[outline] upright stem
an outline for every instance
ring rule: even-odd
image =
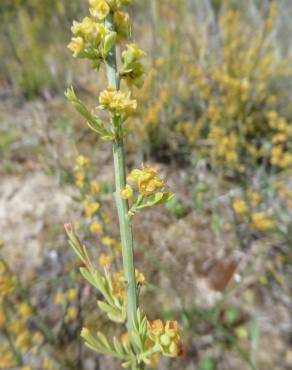
[[[137,309],[137,294],[135,274],[133,250],[133,239],[131,223],[128,213],[129,207],[128,201],[121,198],[121,191],[126,185],[126,172],[124,146],[122,135],[118,132],[117,137],[113,144],[113,152],[115,176],[115,186],[116,184],[115,198],[118,214],[121,238],[124,273],[127,284],[127,316],[128,320],[127,325],[130,338],[131,336],[134,321],[136,317]],[[108,55],[106,62],[108,85],[118,90],[119,89],[120,81],[117,71],[116,52],[115,46]],[[105,19],[105,25],[107,29],[114,31],[113,15],[111,14]]]

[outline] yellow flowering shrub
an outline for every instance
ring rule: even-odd
[[[147,76],[143,90],[138,98],[145,102],[142,107],[143,128],[146,132],[146,138],[155,148],[151,154],[155,156],[159,153],[159,146],[164,145],[166,132],[173,131],[178,136],[166,135],[174,141],[167,140],[171,150],[180,150],[183,138],[193,151],[195,158],[206,158],[215,169],[225,170],[231,174],[243,178],[251,171],[255,171],[261,164],[267,171],[271,168],[282,169],[291,168],[291,149],[292,128],[291,119],[283,109],[283,99],[287,99],[284,91],[279,90],[275,82],[292,77],[291,64],[288,59],[281,58],[273,45],[273,34],[277,10],[276,1],[271,2],[269,12],[255,25],[251,17],[233,8],[228,1],[223,4],[215,24],[216,32],[211,33],[198,22],[194,29],[177,32],[176,27],[183,5],[178,4],[172,5],[178,14],[170,13],[164,1],[160,6],[160,14],[165,11],[166,17],[172,17],[174,28],[167,29],[168,34],[162,34],[162,51],[168,58],[161,57],[155,62],[153,73]],[[149,90],[153,82],[159,78],[159,83],[155,92]]]

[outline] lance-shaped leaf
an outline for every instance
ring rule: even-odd
[[[71,224],[65,224],[64,226],[67,234],[69,243],[72,248],[77,255],[84,264],[86,265],[87,260],[87,256],[84,253],[84,249]]]
[[[125,354],[125,351],[123,346],[122,345],[116,337],[114,337],[113,340],[114,347],[116,352],[122,356],[126,355]],[[126,353],[128,352],[127,350]]]
[[[97,133],[102,136],[109,136],[111,135],[109,131],[105,128],[103,122],[90,112],[82,102],[80,99],[78,99],[72,86],[70,89],[69,87],[65,93],[65,95],[68,100],[72,102],[76,109],[86,120],[90,128]]]
[[[147,320],[146,316],[142,313],[140,309],[138,307],[136,318],[133,318],[133,326],[132,339],[137,347],[142,352],[144,351],[145,343],[147,336]]]
[[[91,349],[96,352],[115,357],[123,361],[133,363],[136,361],[136,358],[130,347],[125,350],[123,346],[119,343],[115,337],[114,340],[114,345],[110,344],[108,340],[104,334],[100,332],[97,333],[97,335],[93,335],[87,328],[82,328],[81,336],[84,340],[86,345]]]
[[[124,310],[119,309],[116,307],[110,305],[102,301],[98,301],[98,304],[99,308],[105,312],[111,320],[116,322],[121,323],[125,321],[126,317],[125,312],[122,311]]]
[[[167,192],[158,192],[148,197],[146,202],[136,207],[137,210],[141,210],[147,208],[160,204],[164,204],[171,200],[174,196],[174,194]]]
[[[104,58],[106,58],[108,54],[116,42],[117,34],[116,32],[111,32],[105,36],[103,47],[103,54]]]

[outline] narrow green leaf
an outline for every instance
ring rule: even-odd
[[[137,209],[140,210],[154,206],[159,204],[163,204],[171,200],[174,196],[172,193],[168,193],[158,192],[148,198],[146,203],[137,206]]]
[[[109,34],[105,36],[105,38],[103,48],[104,55],[107,56],[107,55],[114,45],[116,41],[116,36],[117,36],[116,32],[110,32]]]
[[[99,332],[97,333],[98,339],[103,346],[104,347],[110,350],[112,350],[112,349],[107,339],[103,333],[101,332]]]
[[[86,268],[81,267],[80,270],[81,273],[84,278],[93,286],[98,290],[101,291],[102,289],[102,288],[98,279],[96,279],[95,273],[90,271]]]
[[[113,339],[113,341],[114,347],[116,351],[120,356],[124,356],[125,353],[124,352],[123,347],[119,341],[115,336]]]

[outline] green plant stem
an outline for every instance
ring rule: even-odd
[[[132,337],[133,325],[136,319],[137,309],[137,292],[135,274],[133,248],[133,237],[131,223],[129,215],[128,216],[129,206],[128,201],[121,198],[121,191],[126,185],[126,172],[124,146],[123,139],[121,133],[121,121],[117,126],[116,138],[113,144],[113,152],[116,190],[115,193],[115,198],[118,214],[120,230],[122,249],[124,272],[127,285],[127,325],[130,338]],[[120,81],[117,71],[116,54],[115,46],[109,53],[106,61],[108,85],[118,90],[119,89]],[[113,15],[111,14],[106,18],[105,25],[109,30],[114,31]]]

